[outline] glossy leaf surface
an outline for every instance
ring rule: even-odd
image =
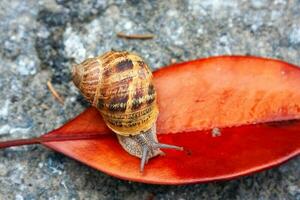
[[[53,149],[101,171],[123,179],[158,184],[182,184],[227,179],[272,167],[300,154],[300,120],[300,86],[300,70],[292,65],[278,61],[253,57],[225,56],[187,62],[167,67],[154,73],[154,79],[158,94],[158,100],[160,112],[158,123],[159,141],[185,147],[184,151],[165,150],[166,156],[157,157],[150,160],[145,169],[144,174],[139,172],[139,159],[131,156],[122,149],[115,136],[104,124],[99,113],[93,108],[89,108],[80,115],[60,128],[49,133],[44,137],[67,134],[81,134],[98,133],[103,135],[98,139],[93,140],[50,142],[44,144]],[[210,128],[220,127],[219,136],[213,135]],[[262,122],[270,122],[265,124],[247,125]]]

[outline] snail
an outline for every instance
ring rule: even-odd
[[[166,144],[159,143],[156,134],[156,122],[158,115],[157,95],[152,80],[152,74],[146,63],[137,55],[124,51],[111,51],[94,58],[89,58],[79,64],[73,66],[72,71],[72,79],[75,85],[80,91],[86,99],[92,106],[96,107],[102,116],[106,124],[117,136],[118,140],[121,145],[128,153],[141,159],[140,166],[141,173],[149,159],[159,155],[164,155],[161,149],[165,148],[178,150],[182,150],[182,147]]]

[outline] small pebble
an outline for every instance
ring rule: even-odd
[[[221,136],[221,130],[218,128],[213,128],[211,132],[213,137],[217,137]]]

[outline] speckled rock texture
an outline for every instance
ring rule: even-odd
[[[81,112],[88,105],[82,98],[70,80],[70,69],[72,64],[112,49],[133,51],[143,56],[154,70],[171,62],[171,60],[182,61],[216,55],[231,54],[254,55],[282,59],[300,66],[300,0],[294,0],[238,0],[214,0],[158,1],[120,0],[116,1],[94,0],[7,0],[1,0],[0,5],[0,139],[34,137],[58,127]],[[15,199],[19,200],[44,199],[193,199],[273,199],[300,200],[300,159],[296,158],[280,167],[249,176],[225,182],[179,186],[155,186],[118,180],[41,146],[34,145],[25,147],[11,148],[0,151],[0,199]],[[116,33],[121,31],[128,33],[153,33],[156,37],[152,40],[142,41],[117,38]],[[46,83],[50,79],[55,88],[64,97],[65,105],[58,103],[49,92]]]

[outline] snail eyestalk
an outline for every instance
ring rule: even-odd
[[[140,172],[143,172],[143,170],[146,162],[147,164],[148,160],[148,149],[146,145],[144,147],[143,145],[143,150],[141,160],[140,168]]]
[[[173,145],[165,144],[157,143],[153,145],[155,148],[159,148],[162,149],[160,148],[169,149],[179,150],[182,151],[183,149],[183,147],[181,147]]]

